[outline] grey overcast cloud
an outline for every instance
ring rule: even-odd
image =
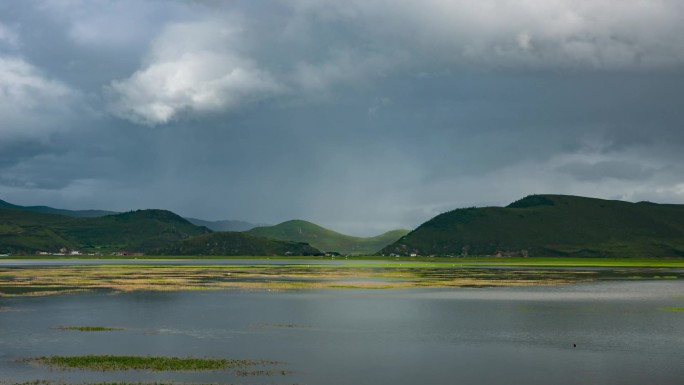
[[[467,206],[504,205],[531,193],[560,193],[633,201],[684,203],[684,2],[680,0],[507,0],[185,1],[35,1],[0,1],[0,198],[15,204],[123,211],[146,208],[164,208],[186,216],[208,219],[236,219],[273,224],[298,217],[353,235],[373,235],[394,228],[413,228],[440,212]]]

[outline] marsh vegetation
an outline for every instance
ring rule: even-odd
[[[53,369],[58,369],[62,370],[73,369],[101,371],[145,370],[150,371],[214,371],[231,369],[240,370],[240,374],[248,373],[254,371],[253,367],[261,367],[277,365],[281,363],[272,361],[236,359],[200,358],[185,357],[187,358],[156,356],[124,356],[102,355],[86,355],[84,356],[53,356],[21,359],[20,361],[33,363],[47,366]],[[260,370],[260,372],[276,372],[272,370]]]
[[[97,290],[104,290],[120,292],[140,291],[215,290],[222,289],[261,290],[344,289],[397,289],[420,288],[493,287],[556,285],[607,280],[663,279],[678,279],[684,277],[684,263],[671,261],[654,267],[644,267],[644,262],[627,261],[627,266],[621,266],[615,261],[597,261],[597,266],[585,265],[575,266],[566,261],[536,260],[529,259],[516,264],[510,262],[464,261],[460,263],[434,262],[351,263],[342,265],[268,265],[155,265],[153,260],[149,265],[104,265],[45,267],[0,268],[0,296],[36,296]]]

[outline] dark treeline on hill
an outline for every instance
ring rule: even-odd
[[[117,251],[171,254],[171,249],[182,255],[189,255],[191,250],[198,255],[270,255],[283,255],[287,252],[295,255],[314,255],[323,251],[329,254],[358,255],[371,255],[405,235],[409,230],[392,230],[374,237],[356,237],[338,233],[306,221],[292,220],[273,226],[258,226],[249,222],[230,220],[210,221],[193,218],[183,218],[169,211],[161,210],[141,210],[124,213],[99,210],[70,210],[41,206],[19,206],[0,200],[0,210],[10,209],[0,213],[0,253],[25,254],[44,252],[55,253],[61,249],[103,253]],[[193,240],[177,245],[173,243],[213,231],[227,233],[220,236],[215,236],[203,247]],[[244,237],[233,232],[243,232],[253,237]],[[263,238],[285,242],[268,243]]]
[[[532,195],[504,207],[463,208],[436,216],[393,244],[384,248],[380,253],[387,255],[449,255],[453,256],[472,255],[600,257],[684,257],[684,205],[658,204],[647,202],[636,203],[561,195]]]
[[[48,214],[55,214],[73,217],[84,218],[93,218],[116,214],[120,214],[118,212],[102,210],[71,210],[55,208],[47,206],[23,206],[12,204],[6,201],[0,200],[0,208],[7,208],[20,209],[26,211]],[[215,231],[246,231],[259,226],[245,221],[231,220],[225,220],[211,221],[193,218],[184,218],[196,226],[203,226]]]
[[[36,252],[56,252],[62,249],[105,252],[117,250],[136,251],[141,252],[192,236],[211,232],[207,228],[195,226],[173,213],[165,210],[141,210],[92,218],[82,218],[53,214],[47,214],[19,209],[0,209],[0,252],[16,254],[32,254]]]
[[[68,216],[38,212],[20,208],[0,208],[0,253],[20,254],[50,253],[75,251],[107,254],[118,251],[149,253],[159,252],[167,255],[173,250],[182,255],[305,255],[321,254],[317,250],[309,246],[294,242],[283,242],[244,235],[240,233],[214,233],[206,227],[194,225],[185,219],[169,211],[163,210],[140,210],[92,218]]]
[[[71,215],[59,215],[60,210],[42,206],[23,207],[0,201],[0,254],[35,254],[41,252],[53,253],[74,251],[107,254],[117,251],[166,255],[321,255],[322,251],[361,255],[365,254],[462,256],[467,255],[603,257],[684,257],[684,205],[658,204],[647,202],[635,203],[560,195],[532,195],[504,207],[464,208],[438,215],[406,235],[406,230],[393,231],[371,238],[354,237],[337,233],[306,221],[288,221],[275,226],[261,227],[245,232],[214,232],[209,228],[196,225],[170,211],[162,210],[142,210],[92,217]]]
[[[263,256],[282,255],[315,256],[323,254],[319,250],[305,243],[274,240],[250,235],[238,232],[218,232],[189,238],[174,243],[168,246],[150,251],[155,255],[190,255],[199,256],[203,255],[212,256]]]

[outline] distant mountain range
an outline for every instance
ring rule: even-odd
[[[418,255],[469,255],[603,257],[684,257],[684,205],[658,204],[647,202],[632,203],[564,195],[532,195],[504,207],[465,208],[452,211],[436,216],[397,241],[383,249],[379,254]]]
[[[59,209],[46,206],[23,206],[12,204],[0,199],[0,208],[11,208],[40,213],[64,215],[66,216],[84,218],[92,218],[115,214],[119,214],[119,212],[100,210],[75,210]],[[233,220],[224,220],[212,221],[193,218],[185,218],[190,222],[198,226],[203,226],[215,231],[245,231],[260,226],[265,226],[262,224],[253,224],[245,221]]]
[[[108,254],[114,253],[127,254],[141,253],[158,255],[321,255],[320,251],[306,244],[274,240],[246,235],[239,232],[220,232],[214,233],[208,228],[194,225],[185,219],[169,211],[163,210],[141,210],[92,218],[80,218],[54,214],[48,214],[13,208],[0,208],[0,253],[22,254],[49,253],[67,253],[74,252]]]
[[[37,252],[55,252],[65,249],[69,251],[76,250],[87,252],[138,251],[143,252],[196,235],[207,234],[209,229],[193,225],[186,220],[169,211],[161,210],[141,210],[92,218],[80,218],[55,214],[49,214],[18,209],[4,208],[0,210],[0,252],[18,254],[31,254]]]
[[[6,208],[19,209],[39,213],[63,215],[72,217],[91,218],[114,214],[117,214],[117,212],[101,210],[74,210],[58,209],[46,206],[21,206],[12,204],[2,200],[0,200],[0,208]]]
[[[246,232],[246,234],[280,240],[286,240],[298,242],[304,242],[321,250],[328,252],[336,252],[345,255],[370,255],[374,254],[387,245],[395,241],[410,231],[401,229],[387,232],[374,237],[363,238],[341,234],[304,220],[290,220],[274,226],[267,226],[254,228]]]
[[[23,254],[67,252],[77,250],[83,252],[108,254],[119,251],[160,255],[319,255],[334,253],[357,255],[412,255],[461,256],[470,255],[588,257],[684,257],[684,205],[658,204],[647,202],[632,203],[564,195],[531,195],[504,207],[462,208],[438,215],[412,231],[398,230],[367,238],[344,235],[303,220],[292,220],[273,226],[256,227],[244,232],[214,231],[207,226],[196,225],[207,221],[196,220],[195,224],[167,210],[142,210],[104,215],[105,211],[93,210],[72,211],[40,206],[23,207],[0,201],[0,254]],[[239,226],[229,220],[223,226]]]
[[[408,230],[398,230],[370,238],[354,237],[337,233],[306,221],[289,221],[276,226],[264,226],[243,233],[233,230],[250,229],[254,225],[239,221],[217,221],[213,222],[196,219],[187,219],[165,210],[140,210],[123,213],[95,210],[65,210],[42,206],[20,206],[0,200],[0,253],[22,254],[72,252],[112,254],[110,253],[142,253],[158,255],[216,255],[235,256],[266,255],[322,255],[324,251],[334,251],[344,254],[372,254],[405,234]]]

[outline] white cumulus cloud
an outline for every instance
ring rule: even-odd
[[[244,104],[269,97],[280,92],[283,88],[268,71],[260,69],[257,63],[240,52],[240,30],[228,28],[222,24],[210,21],[171,24],[153,42],[148,58],[144,66],[126,79],[112,81],[108,88],[110,96],[110,112],[139,124],[154,125],[167,123],[183,112],[207,112],[228,110]]]

